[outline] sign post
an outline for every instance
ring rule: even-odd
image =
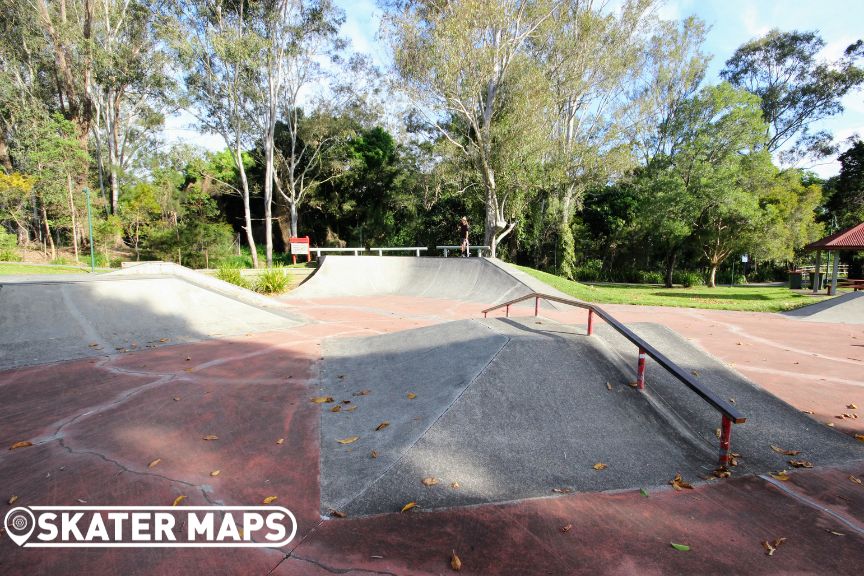
[[[298,255],[305,255],[308,263],[310,259],[310,240],[308,236],[297,238],[293,237],[289,239],[293,263],[296,264]]]

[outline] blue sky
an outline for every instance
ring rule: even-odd
[[[741,44],[774,28],[782,30],[818,30],[826,45],[823,54],[830,59],[836,59],[848,45],[864,35],[864,0],[667,0],[660,8],[660,16],[667,19],[679,19],[695,14],[710,26],[704,50],[712,56],[707,82],[719,82],[719,73],[725,62]],[[346,11],[346,20],[341,33],[351,41],[354,50],[368,54],[380,65],[386,67],[388,60],[386,47],[376,39],[381,16],[374,0],[336,0],[336,4]],[[847,97],[842,101],[846,112],[812,127],[832,131],[836,139],[843,140],[854,134],[864,137],[864,92],[860,91]],[[192,140],[210,148],[221,147],[221,143],[181,128],[180,122],[172,122],[171,135]],[[839,164],[835,161],[810,167],[824,178],[839,172]]]

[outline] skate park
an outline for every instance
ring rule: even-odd
[[[2,452],[0,483],[18,503],[144,504],[221,505],[257,504],[274,495],[297,516],[298,536],[285,548],[244,550],[54,550],[35,556],[3,539],[0,566],[6,573],[62,571],[71,562],[87,572],[176,573],[184,567],[210,574],[447,573],[452,553],[458,553],[467,574],[609,573],[856,573],[864,548],[864,488],[851,479],[864,477],[864,427],[851,405],[862,406],[863,332],[858,298],[839,297],[833,307],[790,315],[603,304],[590,310],[556,300],[573,300],[499,260],[384,256],[327,256],[314,275],[289,294],[269,299],[170,264],[148,264],[98,276],[4,279],[0,288],[2,335],[3,442],[33,445]],[[730,415],[726,472],[720,471],[724,422]],[[648,346],[640,390],[639,348],[630,337]],[[762,543],[785,539],[775,555],[767,556]]]

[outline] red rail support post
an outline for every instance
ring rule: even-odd
[[[720,442],[719,461],[719,466],[727,466],[729,461],[730,451],[731,427],[732,421],[724,414],[722,417]]]
[[[592,335],[593,331],[593,309],[589,308],[588,313],[587,334],[588,336]]]
[[[535,308],[534,313],[536,318],[539,314],[539,297],[536,297],[535,300]]]
[[[508,304],[505,309],[505,316],[508,317],[509,317],[509,312],[510,308],[509,304]]]
[[[637,388],[640,390],[644,389],[645,381],[645,373],[646,353],[644,349],[640,347],[638,355],[637,382]]]

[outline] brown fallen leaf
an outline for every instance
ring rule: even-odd
[[[407,394],[407,398],[410,400],[412,400],[416,398],[417,396],[418,395],[412,392],[410,392]]]
[[[794,467],[799,468],[812,468],[814,467],[812,463],[806,460],[788,460],[789,464]]]
[[[164,343],[169,341],[169,338],[160,338],[159,341],[160,343]]]
[[[263,499],[262,503],[266,505],[271,503],[277,500],[279,498],[276,496],[268,496]]]
[[[731,476],[731,471],[724,466],[719,466],[718,468],[714,469],[712,473],[715,477],[720,478],[727,478]]]
[[[692,485],[684,481],[680,473],[679,473],[669,482],[677,492],[683,489],[693,489]]]
[[[854,434],[854,438],[860,441],[864,441],[864,434]]]
[[[370,394],[371,392],[371,390],[366,389],[358,392],[354,392],[352,395],[356,397],[357,396],[365,396]]]
[[[841,420],[847,417],[845,414],[841,414],[843,415],[836,415],[835,418]]]
[[[761,544],[766,550],[766,554],[771,557],[777,549],[786,541],[786,538],[780,538],[771,542],[767,541],[763,541]]]
[[[214,435],[208,435],[203,437],[203,440],[209,441],[218,440],[218,436]]]
[[[352,403],[352,401],[348,400],[342,400],[341,403],[347,405]]]
[[[219,475],[221,472],[221,470],[215,470],[210,473],[211,478],[212,477],[215,477]]]
[[[188,357],[188,355],[185,359],[186,362],[191,361],[191,357]],[[129,350],[125,350],[123,351],[127,351]]]
[[[32,442],[26,441],[18,441],[20,442],[16,442],[9,447],[9,450],[13,450],[26,447],[29,447],[33,445]]]
[[[460,484],[457,482],[455,481],[451,483],[450,486],[453,489],[458,489],[460,488]]]
[[[633,382],[628,382],[628,385],[633,388],[638,388],[638,381],[631,381]]]
[[[802,412],[806,414],[814,414],[814,411],[810,410],[803,410]]]
[[[827,422],[826,425],[829,427],[834,427],[835,425],[835,424],[831,422]]]
[[[774,452],[784,455],[790,456],[794,456],[800,454],[801,450],[786,450],[779,447],[775,445],[771,444],[770,447]]]
[[[284,438],[278,438],[276,442],[277,445],[281,445],[284,444],[285,440]]]
[[[329,403],[334,402],[334,400],[332,396],[318,396],[320,397],[315,397],[311,399],[311,402],[318,404]]]
[[[859,478],[853,475],[851,475],[847,478],[851,481],[859,485],[864,485],[864,482]]]
[[[19,497],[16,495],[14,495],[10,497],[7,502],[10,506],[11,505],[18,500]]]
[[[359,438],[359,436],[351,436],[346,438],[340,439],[338,439],[337,442],[344,445],[349,444],[356,442]]]
[[[784,481],[788,481],[790,478],[787,473],[785,469],[775,473],[769,473],[769,475],[777,480]]]
[[[176,497],[172,504],[173,508],[179,505],[182,501],[186,499],[186,495],[181,495]]]
[[[379,454],[376,450],[372,450],[370,453],[370,457],[374,459],[375,458],[377,458]]]
[[[330,515],[333,517],[340,518],[344,518],[348,515],[345,512],[336,510],[331,510]]]
[[[857,409],[857,405],[853,403],[854,404],[848,404],[846,407],[851,410],[855,410]]]
[[[174,401],[180,401],[181,399],[182,398],[178,396],[173,398]]]
[[[692,369],[691,374],[694,376],[698,377],[699,375],[698,371]]]
[[[375,431],[379,431],[384,429],[388,427],[389,426],[389,422],[388,421],[384,421],[379,424],[375,427]]]
[[[337,404],[330,408],[330,410],[331,412],[336,413],[340,412],[342,408],[342,406],[341,404]]]
[[[571,493],[573,489],[567,488],[553,488],[552,491],[556,493],[560,493],[564,494]]]
[[[597,462],[599,463],[595,463],[592,467],[595,471],[599,471],[603,470],[607,468],[607,465],[601,462]]]
[[[401,512],[403,513],[408,511],[416,507],[417,506],[416,502],[412,501],[406,504],[401,508]]]
[[[435,485],[439,483],[438,479],[434,477],[428,477],[421,480],[422,484],[428,487]]]
[[[565,533],[572,529],[572,524],[568,524],[560,528],[561,533]]]
[[[720,428],[716,428],[714,433],[715,435],[719,440],[720,436],[721,438],[722,432]]]
[[[450,566],[453,571],[457,572],[461,571],[462,567],[462,561],[456,553],[454,549],[451,552]]]
[[[611,383],[607,381],[606,384],[607,389],[611,391],[613,388]]]
[[[158,458],[152,461],[148,464],[148,468],[152,468],[159,464],[161,462],[161,458]]]

